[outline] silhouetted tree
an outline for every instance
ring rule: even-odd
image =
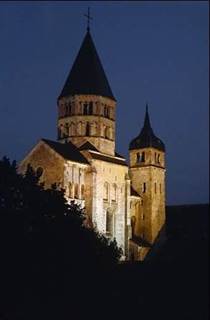
[[[44,189],[44,184],[40,183],[40,173],[36,171],[29,165],[24,175],[18,174],[15,160],[11,164],[8,158],[4,157],[0,162],[0,239],[2,268],[1,277],[1,289],[11,301],[13,293],[17,301],[17,292],[22,287],[29,292],[46,295],[53,292],[67,292],[72,288],[80,290],[86,285],[90,287],[103,272],[111,267],[115,266],[122,254],[115,241],[111,241],[94,230],[86,227],[84,223],[85,213],[81,207],[73,202],[69,205],[64,196],[64,191],[57,188],[56,183],[49,189]]]

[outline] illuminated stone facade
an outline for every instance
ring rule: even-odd
[[[113,156],[115,152],[115,112],[116,102],[108,98],[94,95],[74,95],[76,96],[62,97],[58,102],[58,139],[60,142],[67,141],[71,141],[78,147],[88,141],[94,145],[97,149],[103,153],[108,154]]]
[[[97,230],[111,239],[115,238],[118,244],[123,250],[123,259],[143,260],[155,242],[165,222],[165,149],[163,144],[154,134],[150,125],[148,111],[146,113],[144,126],[139,136],[132,141],[129,148],[130,152],[130,166],[127,165],[125,158],[115,152],[115,124],[116,102],[110,88],[89,32],[88,30],[79,52],[62,92],[57,101],[58,111],[57,129],[58,133],[57,142],[43,139],[32,149],[19,165],[19,171],[24,173],[29,163],[36,169],[41,168],[42,172],[41,181],[45,183],[46,189],[54,183],[65,189],[65,197],[69,202],[73,200],[85,208],[89,225],[95,226]]]

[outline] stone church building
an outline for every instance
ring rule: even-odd
[[[131,141],[129,147],[130,158],[128,166],[125,158],[116,152],[115,137],[115,128],[116,102],[95,47],[92,37],[88,28],[80,49],[60,95],[57,100],[58,115],[57,126],[57,141],[41,139],[26,156],[19,165],[19,171],[24,173],[29,163],[35,168],[42,172],[41,178],[47,188],[56,183],[65,189],[65,196],[69,202],[73,200],[85,208],[88,223],[95,226],[97,230],[111,239],[115,238],[118,244],[123,250],[123,259],[143,260],[156,242],[165,223],[165,147],[162,141],[155,135],[151,126],[147,107],[143,126],[138,136]]]

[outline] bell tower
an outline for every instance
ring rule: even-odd
[[[70,72],[65,83],[62,91],[57,101],[58,109],[58,142],[66,142],[70,141],[78,147],[82,145],[87,141],[94,145],[100,152],[114,156],[115,152],[115,115],[116,101],[110,87],[102,65],[90,33],[89,23],[88,28],[80,49]]]
[[[151,244],[153,244],[165,222],[165,151],[165,147],[162,141],[157,137],[155,135],[152,129],[150,122],[148,110],[148,106],[146,106],[146,111],[144,125],[139,135],[131,141],[129,146],[130,162],[130,174],[132,187],[142,196],[143,202],[143,211],[141,219],[141,234],[136,235]]]

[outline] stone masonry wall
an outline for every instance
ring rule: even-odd
[[[143,212],[144,218],[142,222],[142,227],[140,233],[141,233],[141,237],[148,241],[148,242],[153,243],[157,237],[158,233],[165,222],[165,169],[164,167],[165,163],[164,154],[153,148],[146,148],[148,149],[134,150],[130,151],[130,159],[131,165],[130,169],[131,181],[133,187],[136,191],[142,195],[143,201]],[[137,163],[137,158],[136,156],[137,152],[141,153],[144,151],[145,153],[145,161]],[[159,154],[159,161],[155,161],[155,160]]]
[[[94,160],[92,164],[96,170],[95,180],[93,187],[93,199],[94,207],[92,211],[93,215],[93,222],[97,227],[98,231],[107,234],[107,215],[109,211],[113,216],[113,237],[115,237],[119,246],[125,251],[125,243],[128,241],[125,238],[125,231],[129,222],[127,216],[128,215],[126,203],[126,191],[127,183],[126,176],[128,171],[127,167],[106,162],[102,161]],[[108,192],[106,191],[108,187]]]
[[[19,165],[18,170],[18,172],[23,173],[21,174],[25,173],[28,164],[30,164],[35,170],[40,167],[44,170],[40,179],[40,182],[44,182],[46,188],[50,188],[53,183],[57,183],[59,186],[63,187],[64,167],[64,160],[46,144],[43,142],[41,140],[23,160]]]
[[[90,141],[100,152],[112,155],[114,155],[115,147],[115,112],[116,104],[113,100],[101,96],[89,95],[76,95],[63,98],[58,101],[58,140],[62,142],[66,141],[70,141],[79,146],[86,141]]]

